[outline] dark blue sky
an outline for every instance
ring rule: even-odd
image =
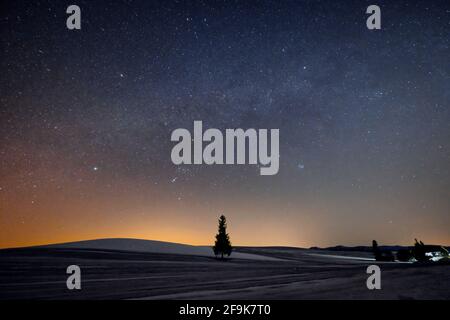
[[[235,244],[278,244],[298,245],[367,244],[374,238],[382,242],[410,244],[416,236],[427,242],[449,243],[450,217],[450,75],[450,6],[448,1],[377,1],[382,13],[382,30],[370,31],[366,27],[368,1],[7,1],[1,3],[0,100],[0,224],[0,246],[7,246],[110,236],[126,236],[205,244],[213,235],[218,214],[226,214]],[[277,176],[261,177],[257,166],[174,166],[170,160],[172,130],[183,127],[192,130],[193,120],[202,120],[205,127],[226,128],[280,128],[280,170]],[[82,29],[74,32],[66,29],[66,7],[71,4],[80,5]]]

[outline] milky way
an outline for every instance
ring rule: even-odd
[[[370,244],[373,238],[382,243],[410,244],[416,237],[428,242],[450,244],[450,47],[450,6],[448,1],[376,1],[382,12],[382,30],[367,30],[366,1],[82,1],[5,1],[1,3],[0,100],[0,243],[2,247],[105,237],[135,237],[201,244],[211,243],[219,214],[227,215],[232,241],[237,244],[296,245]],[[177,128],[191,128],[194,120],[202,120],[205,128],[280,128],[280,170],[276,176],[259,176],[258,166],[175,166],[170,159],[170,133]],[[68,31],[66,8],[74,3],[81,7],[81,30]]]

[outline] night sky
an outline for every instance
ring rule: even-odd
[[[6,247],[110,237],[128,237],[198,244],[212,244],[219,214],[227,215],[231,239],[234,245],[288,245],[295,246],[370,245],[372,239],[388,244],[412,244],[416,237],[427,243],[450,245],[450,1],[438,1],[149,1],[14,1],[1,1],[0,92],[0,247]],[[193,120],[202,120],[205,128],[280,128],[280,170],[276,176],[261,176],[257,165],[174,165],[171,161],[171,132],[177,128],[193,129]],[[382,30],[367,30],[365,9],[372,3],[381,6]],[[71,31],[66,28],[66,9],[71,3],[81,7],[81,30]]]

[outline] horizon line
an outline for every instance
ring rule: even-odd
[[[193,244],[170,241],[164,240],[141,238],[119,237],[108,237],[106,238],[92,238],[86,239],[65,241],[59,242],[52,242],[42,243],[27,245],[22,245],[5,247],[0,244],[0,250],[15,249],[21,249],[39,247],[53,245],[67,244],[81,242],[85,242],[101,240],[130,240],[149,241],[167,243],[189,246],[198,247],[206,247],[213,246],[213,244]],[[371,247],[371,245],[351,245],[339,244],[324,246],[319,246],[315,245],[307,247],[296,246],[290,245],[277,244],[265,245],[236,245],[232,244],[233,247],[252,247],[256,248],[271,247],[283,247],[303,249],[319,248],[322,249],[338,247],[345,247],[349,248],[362,247]],[[410,247],[414,246],[414,243],[410,245],[392,244],[379,244],[379,246],[388,246]],[[450,244],[430,244],[433,245],[440,245],[446,247],[450,247]]]

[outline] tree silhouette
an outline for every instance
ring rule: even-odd
[[[420,262],[427,261],[428,259],[425,254],[425,246],[423,242],[416,239],[415,238],[415,242],[413,250],[413,254],[415,259]]]
[[[395,261],[395,256],[393,252],[389,250],[381,250],[381,249],[378,245],[377,241],[373,239],[372,244],[373,252],[377,261]]]
[[[378,244],[376,240],[373,240],[372,243],[373,252],[376,260],[380,260],[381,254],[381,252],[378,246]]]
[[[226,231],[227,225],[226,221],[226,217],[223,215],[221,215],[218,221],[219,223],[218,228],[218,232],[216,236],[215,244],[213,248],[214,253],[216,257],[219,255],[221,256],[221,259],[223,259],[224,255],[230,256],[230,255],[232,251],[232,247],[230,241],[229,236]]]

